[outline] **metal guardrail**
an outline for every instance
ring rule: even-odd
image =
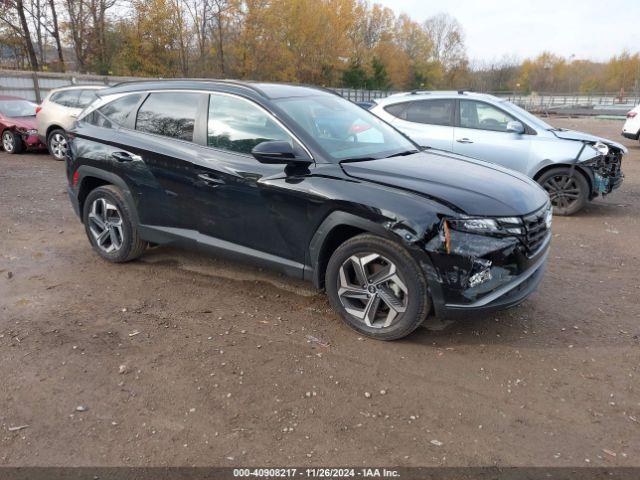
[[[112,85],[125,81],[143,80],[151,78],[139,77],[123,77],[80,74],[58,73],[5,70],[0,70],[0,95],[18,96],[40,103],[52,89],[77,84],[89,84]],[[394,91],[336,88],[332,88],[339,94],[352,101],[368,101],[378,98],[384,98]]]
[[[494,95],[510,101],[531,112],[545,114],[560,114],[576,116],[614,115],[623,116],[630,110],[640,103],[640,94],[636,93],[622,96],[618,93],[605,92],[588,94],[578,93],[559,94],[555,93],[536,93],[527,95],[516,93],[495,92]]]
[[[0,70],[0,95],[5,95],[21,97],[40,103],[45,96],[53,89],[76,84],[88,84],[111,85],[125,81],[138,80],[142,78],[134,77],[120,77],[78,74],[74,74],[5,70]]]
[[[576,93],[536,93],[527,95],[516,92],[488,92],[517,104],[529,111],[546,114],[594,115],[605,114],[614,114],[623,115],[640,103],[640,93],[626,95],[620,99],[620,94],[607,92],[590,94]],[[61,87],[76,84],[91,84],[112,85],[125,81],[150,79],[142,77],[104,76],[83,74],[0,70],[0,95],[19,96],[40,103],[50,90]],[[377,90],[338,88],[331,89],[353,102],[368,101],[385,97],[398,92],[387,90]]]

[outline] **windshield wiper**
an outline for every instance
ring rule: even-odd
[[[420,151],[415,149],[413,150],[409,150],[403,151],[390,155],[384,158],[389,158],[401,156],[405,156],[417,153]]]

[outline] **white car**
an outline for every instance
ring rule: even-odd
[[[67,149],[67,138],[65,132],[72,127],[79,113],[96,99],[95,91],[106,87],[102,85],[87,85],[81,86],[75,85],[61,88],[50,91],[36,111],[38,136],[42,142],[46,144],[49,152],[56,160],[64,160]]]
[[[577,212],[598,195],[607,195],[620,186],[624,177],[621,168],[622,158],[628,152],[623,145],[608,139],[580,132],[556,128],[512,103],[491,95],[461,91],[447,92],[416,92],[396,94],[376,101],[371,111],[404,133],[422,146],[453,152],[500,165],[523,173],[534,179],[549,193],[555,214],[570,215]]]
[[[624,137],[636,140],[640,140],[640,104],[635,107],[635,108],[628,112],[626,116],[627,118],[622,130],[622,134]]]

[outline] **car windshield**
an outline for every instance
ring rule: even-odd
[[[539,129],[546,130],[551,130],[556,129],[550,125],[534,115],[530,113],[524,109],[513,103],[505,100],[503,103],[504,105],[518,116],[523,117],[526,123],[530,124]]]
[[[336,161],[344,161],[369,160],[404,154],[418,151],[416,145],[372,114],[360,107],[336,95],[318,95],[316,96],[292,97],[275,100],[276,104],[314,138],[327,155]]]
[[[0,102],[0,113],[7,117],[22,117],[35,116],[36,113],[35,110],[37,106],[35,103],[25,100],[5,100]]]

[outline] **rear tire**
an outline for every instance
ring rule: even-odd
[[[55,160],[61,161],[65,160],[68,146],[68,141],[67,137],[65,133],[62,129],[55,129],[48,134],[47,141],[47,147],[49,152]]]
[[[21,137],[17,133],[7,130],[2,133],[2,145],[5,151],[10,154],[16,154],[21,153],[24,149],[24,145]]]
[[[369,234],[360,234],[346,241],[335,250],[328,263],[326,273],[326,289],[329,300],[335,311],[339,313],[347,325],[361,334],[380,340],[394,340],[404,337],[412,332],[422,324],[431,308],[425,275],[420,267],[407,250],[397,243],[385,238]]]
[[[582,209],[588,201],[590,192],[589,184],[583,175],[574,168],[568,167],[560,167],[551,169],[542,174],[537,181],[549,194],[553,208],[554,215],[568,216],[576,213]]]
[[[91,191],[85,200],[83,210],[83,221],[86,233],[93,248],[102,258],[114,263],[121,263],[130,261],[141,256],[148,244],[139,237],[133,214],[121,190],[113,185],[105,185]]]

